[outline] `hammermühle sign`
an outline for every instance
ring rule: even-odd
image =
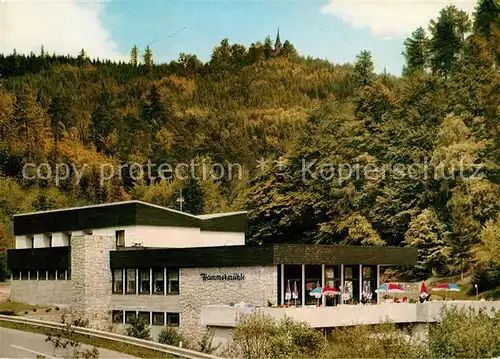
[[[227,274],[210,275],[205,273],[203,273],[199,276],[201,276],[203,281],[240,281],[245,279],[245,275],[241,273]]]

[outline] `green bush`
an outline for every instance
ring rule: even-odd
[[[180,342],[184,342],[182,334],[178,332],[175,328],[171,327],[165,327],[158,336],[158,342],[162,344],[170,345],[175,346],[179,346]]]
[[[498,324],[500,320],[500,312],[487,312],[483,310],[477,310],[473,308],[458,308],[454,306],[453,307],[444,309],[441,313],[442,317],[440,322],[430,328],[429,335],[429,347],[430,357],[437,358],[490,358],[500,356],[500,327]]]
[[[278,322],[269,316],[259,313],[255,313],[241,318],[238,324],[233,331],[233,340],[228,350],[227,355],[231,357],[238,357],[248,359],[264,359],[271,358],[275,359],[284,358],[303,358],[318,357],[323,354],[326,346],[326,342],[321,333],[311,328],[305,323],[295,322],[288,318],[286,318]]]
[[[218,345],[213,345],[213,341],[215,333],[213,329],[209,327],[205,332],[201,339],[198,343],[199,349],[202,353],[211,354],[215,352],[221,346],[220,342]]]
[[[471,282],[472,286],[470,294],[475,294],[474,284],[477,284],[480,292],[491,290],[497,288],[500,284],[500,264],[492,261],[487,262],[481,262],[477,264],[474,268],[473,274]]]
[[[376,326],[363,325],[339,328],[334,330],[329,337],[330,345],[326,358],[330,359],[337,358],[420,358],[425,357],[426,350],[423,344],[413,341],[402,331],[398,329],[394,323],[387,322]]]
[[[148,323],[145,318],[141,317],[136,317],[131,320],[130,325],[130,326],[126,328],[126,331],[127,335],[133,337],[141,339],[151,340],[150,332],[151,330]]]

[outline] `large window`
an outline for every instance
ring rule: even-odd
[[[153,325],[158,325],[163,326],[164,324],[164,313],[162,312],[153,312],[152,316],[153,318]]]
[[[163,294],[175,295],[179,294],[180,290],[179,279],[180,279],[179,268],[142,268],[138,269],[113,269],[112,274],[113,279],[112,290],[113,294],[123,294],[122,286],[123,286],[122,276],[125,275],[125,294],[148,294],[165,295]]]
[[[321,303],[321,299],[318,299],[310,295],[310,292],[317,287],[321,287],[322,273],[322,269],[321,265],[305,265],[305,298],[306,305],[316,305],[318,302]]]
[[[167,325],[170,326],[179,326],[180,322],[180,318],[179,313],[167,313]]]
[[[126,272],[126,286],[127,284],[126,293],[129,294],[136,294],[136,270],[134,269],[127,269]]]
[[[331,287],[341,290],[342,286],[341,284],[340,269],[340,264],[335,266],[329,266],[325,267],[325,285]],[[326,306],[332,306],[340,304],[341,296],[336,295],[334,296],[327,296],[325,300],[326,302]]]
[[[123,322],[123,311],[114,310],[113,312],[112,310],[112,319],[113,323],[118,324],[124,323]]]
[[[167,294],[179,294],[179,268],[168,268],[167,272],[168,280],[168,285],[167,290],[168,288]]]
[[[136,316],[136,312],[134,311],[126,311],[125,314],[125,323],[127,324],[131,324],[131,322]]]
[[[294,304],[300,305],[302,300],[302,290],[301,286],[302,280],[302,269],[301,265],[284,265],[284,283],[285,295],[284,293],[285,304],[295,305]]]
[[[157,268],[153,269],[153,293],[156,294],[163,295],[164,293],[164,269],[162,268]]]
[[[124,247],[125,245],[125,231],[123,230],[118,230],[115,232],[116,246],[117,247]]]
[[[359,274],[360,276],[359,265],[348,265],[344,266],[345,285],[347,292],[346,300],[351,303],[359,303],[360,299],[359,295],[360,289]]]
[[[112,290],[114,294],[123,294],[123,270],[121,269],[114,269],[113,272],[113,286]]]
[[[140,269],[139,272],[139,278],[140,282],[139,293],[142,294],[149,294],[150,292],[150,269]]]

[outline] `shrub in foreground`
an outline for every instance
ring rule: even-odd
[[[495,312],[488,310],[479,310],[472,308],[458,308],[454,306],[443,309],[441,314],[442,318],[440,322],[431,327],[429,333],[429,347],[430,357],[437,358],[494,358],[500,356],[500,312]]]
[[[333,331],[329,337],[330,345],[326,358],[421,358],[425,356],[425,349],[424,345],[412,339],[402,331],[397,328],[395,324],[386,322],[376,326],[361,325],[357,326],[339,328]]]
[[[129,336],[141,339],[151,340],[150,331],[151,331],[148,323],[145,318],[140,317],[136,317],[131,320],[130,325],[130,326],[126,328],[126,332],[128,336]]]
[[[179,346],[179,342],[184,342],[184,339],[181,333],[178,332],[175,328],[171,327],[167,327],[162,330],[158,336],[158,342],[162,344],[170,345],[175,346]]]
[[[230,357],[237,357],[247,359],[264,359],[271,358],[275,359],[284,358],[304,358],[319,357],[323,354],[326,342],[321,333],[311,328],[305,323],[294,322],[289,317],[277,322],[272,318],[260,312],[257,312],[241,318],[238,324],[234,329],[232,335],[232,342],[227,351],[226,355]]]

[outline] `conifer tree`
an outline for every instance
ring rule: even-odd
[[[430,40],[430,61],[433,73],[446,76],[453,68],[459,56],[465,36],[470,28],[470,21],[466,12],[457,9],[455,6],[451,5],[441,10],[440,14],[437,20],[431,20],[429,28],[432,36]]]
[[[32,89],[28,86],[24,85],[17,97],[14,109],[14,119],[18,130],[17,133],[23,137],[24,142],[27,147],[27,151],[28,160],[32,160],[33,156],[37,158],[42,154],[46,132],[46,115],[44,111],[36,101],[36,97]]]
[[[356,62],[354,68],[354,79],[356,86],[361,87],[367,86],[371,84],[375,77],[374,69],[374,65],[372,59],[372,55],[370,51],[364,50],[359,54],[358,54],[356,58]]]
[[[131,64],[136,67],[138,66],[139,58],[139,51],[137,46],[135,45],[134,45],[131,51]]]
[[[474,28],[475,32],[480,34],[484,36],[485,38],[490,39],[491,35],[491,25],[495,24],[500,28],[500,2],[493,0],[479,0],[477,5],[475,14],[474,19]]]
[[[144,64],[150,69],[153,64],[153,54],[151,49],[148,44],[145,50],[143,57],[144,61]]]
[[[93,140],[98,153],[106,149],[106,139],[111,130],[116,119],[115,109],[112,103],[110,94],[104,86],[102,86],[97,106],[93,112],[91,120],[92,124],[92,130]]]
[[[264,45],[264,49],[265,57],[266,59],[270,59],[272,55],[273,47],[272,41],[269,35],[265,38]]]
[[[298,56],[297,50],[295,48],[291,43],[290,41],[286,40],[283,45],[283,47],[280,53],[282,55],[287,57],[294,58]]]
[[[412,33],[411,37],[407,38],[404,43],[405,48],[403,52],[404,58],[405,56],[406,63],[403,69],[403,74],[406,76],[416,73],[421,73],[425,70],[427,62],[427,40],[426,36],[425,31],[422,27],[418,27],[416,31]]]
[[[404,244],[417,249],[418,253],[418,263],[412,269],[413,276],[420,279],[425,279],[432,275],[441,275],[445,274],[447,264],[450,251],[446,244],[446,233],[444,225],[440,222],[435,212],[431,209],[424,209],[417,217],[413,218],[405,235]]]
[[[61,98],[60,96],[56,96],[56,97],[52,99],[48,112],[51,118],[51,127],[54,140],[54,149],[57,156],[58,150],[58,146],[60,139],[61,135],[61,131],[67,128],[71,121],[70,116],[70,107],[66,99]]]
[[[90,61],[90,59],[87,54],[85,50],[82,48],[78,56],[78,60],[80,64],[86,63]]]

